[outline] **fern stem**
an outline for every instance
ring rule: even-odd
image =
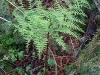
[[[50,46],[49,49],[52,54],[53,58],[55,62],[55,75],[57,75],[57,65],[58,67],[56,60],[56,59],[51,49],[50,50]],[[60,67],[60,66],[59,65],[59,67]]]
[[[48,53],[49,45],[49,34],[48,32],[47,37],[48,41],[46,49],[46,56],[45,61],[46,59],[45,67],[49,66],[48,65],[47,61],[48,57]]]
[[[12,13],[12,8],[9,2],[8,4],[10,15],[10,16],[11,22],[13,18]]]

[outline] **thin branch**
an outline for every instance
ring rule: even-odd
[[[2,17],[0,17],[0,19],[1,19],[7,22],[11,22],[6,19]]]
[[[70,35],[70,39],[72,46],[72,48],[75,50],[74,44]]]
[[[53,58],[55,62],[55,69],[56,73],[55,71],[56,74],[54,75],[57,75],[57,66],[59,65],[57,65],[55,57],[52,51],[51,50],[49,46],[49,49],[52,54]]]
[[[4,69],[3,70],[0,66],[0,74],[2,71],[2,74],[7,75],[7,74]]]
[[[11,2],[8,3],[10,4],[18,10],[23,14],[24,14],[22,10],[21,10],[15,5]]]

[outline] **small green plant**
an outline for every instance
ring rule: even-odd
[[[73,3],[69,3],[69,4],[67,3],[69,2],[65,1],[68,6],[70,7],[66,9],[66,8],[61,5],[57,2],[55,1],[56,4],[54,8],[48,8],[46,11],[45,7],[43,7],[39,4],[41,4],[41,1],[35,1],[38,3],[34,5],[37,7],[33,9],[32,10],[30,6],[30,10],[25,10],[24,8],[18,7],[16,5],[16,8],[14,12],[13,13],[15,17],[17,23],[15,23],[11,24],[15,27],[15,31],[17,31],[21,33],[21,34],[24,38],[25,39],[29,42],[32,40],[36,46],[37,50],[38,50],[39,54],[41,54],[47,45],[47,43],[48,45],[50,41],[49,39],[50,37],[54,38],[59,45],[60,46],[62,46],[63,50],[66,50],[66,46],[62,39],[63,37],[62,38],[61,34],[68,34],[73,36],[79,39],[79,34],[76,32],[79,31],[83,32],[83,31],[79,26],[78,24],[85,24],[79,19],[78,19],[77,15],[86,16],[82,9],[84,7],[89,7],[89,5],[87,1],[88,0],[73,0]],[[17,11],[18,9],[19,11],[19,12]],[[30,1],[29,3],[31,3]]]
[[[54,66],[55,65],[55,61],[51,58],[48,59],[48,63],[50,66]]]

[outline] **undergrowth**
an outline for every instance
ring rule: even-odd
[[[100,57],[99,59],[100,55],[100,40],[99,42],[100,38],[100,32],[99,34],[100,28],[98,28],[98,30],[96,34],[93,38],[91,42],[87,45],[86,46],[83,50],[82,49],[79,55],[79,57],[76,62],[72,63],[73,64],[68,67],[66,67],[67,71],[69,67],[69,71],[68,73],[72,74],[73,73],[75,73],[77,75],[99,75],[100,73]],[[70,69],[71,67],[72,69],[71,71]]]
[[[33,42],[34,43],[39,54],[39,55],[42,54],[43,50],[48,50],[48,44],[49,46],[51,42],[52,44],[51,38],[55,40],[58,44],[60,46],[64,49],[62,50],[67,50],[66,45],[63,40],[62,38],[63,38],[62,34],[67,34],[77,38],[80,40],[80,36],[79,32],[84,32],[81,27],[81,25],[85,26],[84,21],[85,20],[81,19],[87,17],[85,13],[83,12],[84,8],[91,8],[87,0],[74,0],[71,2],[64,0],[65,2],[68,6],[67,8],[62,5],[56,0],[54,0],[54,7],[47,8],[46,6],[40,6],[42,5],[40,1],[41,0],[37,0],[32,4],[31,0],[27,2],[29,3],[29,4],[27,8],[23,5],[26,3],[22,3],[22,0],[18,0],[19,2],[22,6],[18,6],[14,1],[15,0],[7,0],[7,2],[4,0],[3,1],[5,2],[1,3],[0,3],[1,5],[0,10],[3,12],[0,12],[0,15],[1,17],[10,21],[9,23],[4,21],[3,19],[0,19],[0,54],[1,58],[0,62],[1,67],[5,67],[3,60],[11,60],[9,61],[14,62],[18,59],[17,58],[20,60],[24,58],[23,53],[23,44],[26,44],[26,41],[29,46],[29,42]],[[66,74],[70,75],[75,73],[77,75],[98,75],[100,74],[99,69],[100,71],[100,63],[99,65],[100,59],[99,60],[100,54],[100,37],[100,29],[98,29],[98,31],[91,42],[83,49],[79,56],[79,57],[76,62],[71,64],[72,65],[64,65],[67,71],[66,70]],[[50,58],[48,60],[49,65],[51,64],[55,65],[55,61]],[[9,4],[13,7],[12,10],[13,10],[11,14],[11,12],[9,12],[8,3]],[[11,16],[11,15],[13,15],[13,21]],[[4,9],[5,5],[7,7]],[[28,68],[30,68],[29,65]],[[5,4],[6,2],[7,4]],[[80,18],[81,16],[82,18]],[[2,14],[3,13],[5,14]]]

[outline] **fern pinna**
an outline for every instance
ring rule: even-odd
[[[56,41],[59,45],[60,47],[61,45],[64,50],[66,49],[66,46],[62,39],[63,37],[58,33],[65,33],[73,36],[77,38],[79,38],[79,36],[77,32],[78,31],[84,32],[83,31],[79,26],[78,24],[84,24],[83,21],[81,21],[78,17],[77,19],[77,15],[81,15],[85,17],[86,16],[82,9],[84,7],[89,7],[89,5],[87,1],[88,0],[72,0],[74,1],[67,3],[69,2],[65,0],[66,4],[68,4],[68,8],[67,9],[61,5],[58,1],[55,1],[55,5],[54,8],[51,8],[45,9],[45,6],[41,6],[41,2],[38,0],[33,4],[38,3],[35,6],[37,7],[33,9],[32,10],[30,5],[30,10],[25,10],[24,8],[20,7],[17,8],[13,13],[17,22],[18,23],[15,23],[11,24],[15,26],[15,31],[19,31],[24,38],[29,42],[32,40],[33,42],[34,40],[34,43],[39,53],[42,53],[46,46],[49,41],[48,40],[47,35],[49,32],[49,36],[50,36],[56,40]],[[22,14],[20,11],[18,12],[18,10],[22,10],[23,12]],[[31,3],[30,1],[29,3]]]

